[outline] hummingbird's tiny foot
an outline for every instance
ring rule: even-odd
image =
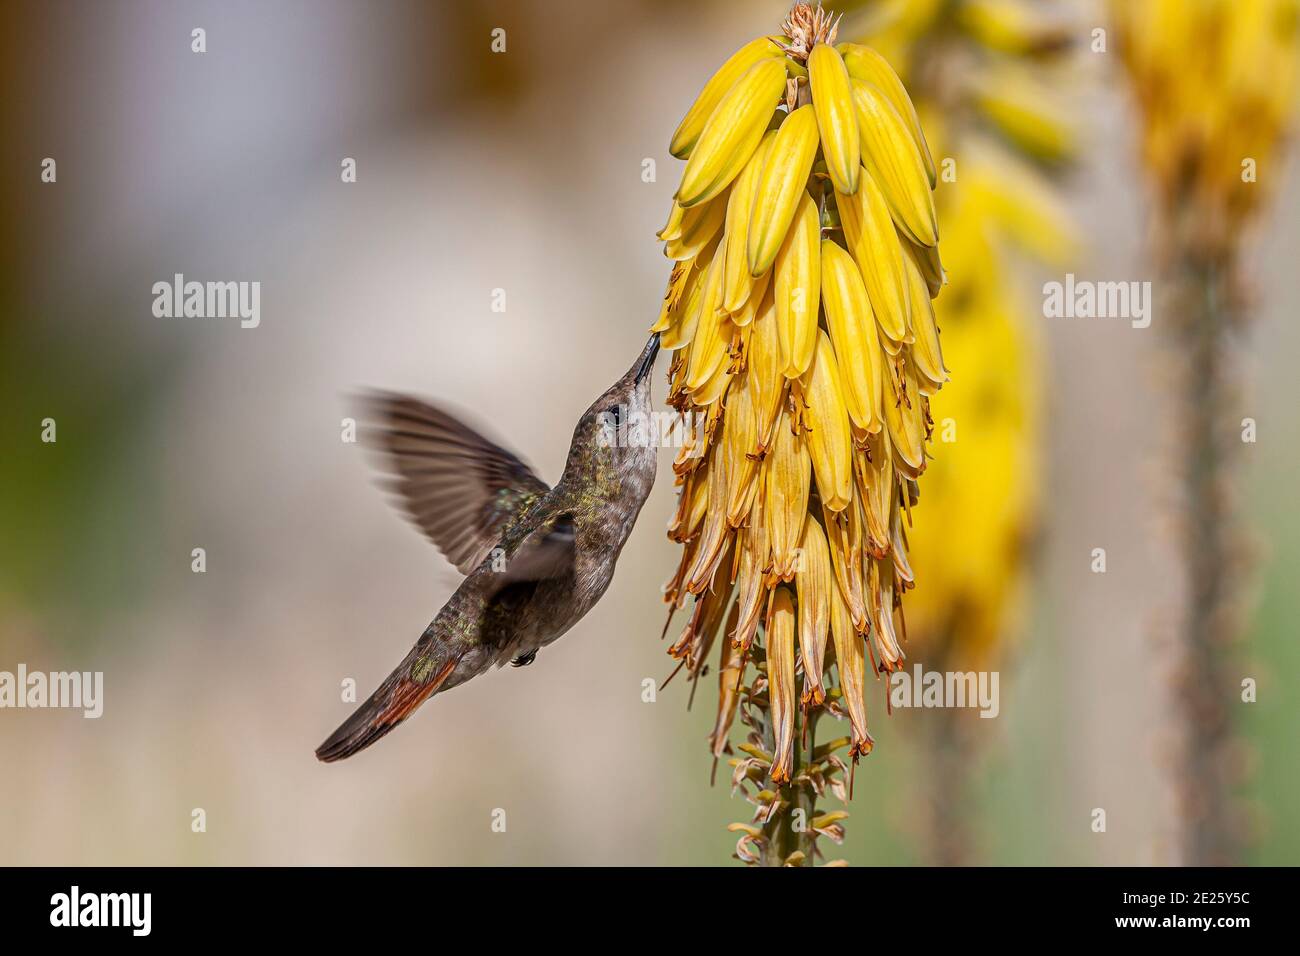
[[[539,650],[536,648],[511,660],[511,667],[523,667],[532,664],[536,658]]]

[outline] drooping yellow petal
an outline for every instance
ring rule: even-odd
[[[701,203],[686,210],[681,223],[681,236],[666,242],[664,251],[667,258],[677,261],[693,259],[708,242],[718,235],[726,218],[729,194],[725,192],[707,203]]]
[[[649,331],[654,332],[663,332],[670,329],[679,316],[674,313],[682,304],[684,294],[692,280],[696,260],[692,260],[676,263],[670,274],[659,318]]]
[[[684,475],[681,483],[678,506],[669,525],[668,532],[669,539],[682,544],[694,535],[703,520],[707,503],[707,474],[709,466],[709,460],[705,458],[698,467]]]
[[[760,457],[765,454],[771,443],[776,420],[786,394],[786,382],[782,374],[783,362],[779,338],[779,327],[773,291],[770,285],[752,324],[747,360],[749,370],[754,376],[756,429],[758,444],[752,451]]]
[[[805,704],[820,704],[826,699],[822,676],[829,623],[829,609],[832,593],[837,586],[833,575],[826,537],[819,522],[810,515],[805,524],[801,558],[795,579],[798,602],[800,655],[804,671],[804,690],[800,701]]]
[[[729,389],[724,419],[722,444],[719,451],[726,459],[726,467],[729,473],[729,491],[727,507],[727,521],[733,527],[739,527],[748,515],[757,486],[758,463],[752,454],[757,444],[757,424],[754,406],[756,381],[752,371],[745,371],[736,387]]]
[[[864,630],[869,626],[864,581],[864,516],[859,496],[855,495],[847,508],[838,514],[823,507],[824,525],[839,593],[848,609],[853,626],[859,630]]]
[[[726,395],[735,376],[730,364],[724,353],[724,359],[709,379],[698,388],[689,392],[691,401],[696,407],[713,409],[721,406],[721,400]],[[729,321],[725,321],[724,340],[734,333]]]
[[[714,726],[708,738],[711,752],[715,758],[720,757],[727,746],[727,738],[737,710],[743,658],[741,650],[729,639],[721,642],[721,654],[718,675],[719,694]],[[736,629],[740,607],[738,603],[732,605],[725,629],[726,634],[733,633]]]
[[[774,741],[774,752],[770,775],[773,782],[778,785],[790,782],[793,769],[794,728],[796,704],[795,657],[795,614],[789,591],[786,587],[778,587],[774,594],[766,628],[767,642],[767,666]]]
[[[894,627],[895,594],[894,589],[894,573],[892,560],[871,558],[869,564],[869,591],[873,641],[882,666],[888,670],[896,670],[901,664],[903,656]]]
[[[810,489],[811,463],[803,437],[794,433],[793,423],[789,410],[784,410],[776,424],[772,447],[763,464],[766,497],[764,514],[772,551],[773,572],[783,581],[791,580],[795,573]]]
[[[737,580],[737,603],[740,609],[736,625],[731,634],[732,642],[743,651],[747,652],[755,637],[767,599],[769,581],[766,573],[770,557],[766,528],[763,518],[764,492],[760,489],[750,513],[748,527],[737,532],[740,537],[737,547],[741,549]]]
[[[924,277],[930,298],[936,298],[948,280],[940,257],[938,245],[932,246],[924,246],[916,244],[900,231],[899,238]]]
[[[668,654],[675,659],[685,660],[688,673],[697,676],[716,637],[730,598],[730,588],[715,580],[714,585],[696,596],[692,615],[679,638],[669,649]],[[721,564],[714,576],[721,576]]]
[[[886,553],[890,545],[891,520],[897,497],[893,450],[888,431],[883,429],[880,433],[870,438],[865,449],[855,455],[855,481],[863,507],[865,522],[866,544],[873,554],[880,556]]]
[[[885,392],[885,418],[899,468],[910,477],[916,478],[925,468],[926,413],[925,398],[919,391],[915,372],[909,360],[893,363]]]
[[[668,221],[665,225],[656,235],[661,241],[668,241],[679,238],[682,234],[685,210],[674,201],[671,208]]]
[[[852,742],[850,754],[856,756],[869,753],[874,742],[867,730],[867,719],[865,703],[865,657],[862,637],[853,627],[848,610],[837,590],[830,600],[830,623],[843,701],[850,719]]]
[[[730,315],[732,324],[740,328],[744,328],[750,325],[758,312],[771,302],[768,293],[774,273],[770,270],[758,277],[750,277],[751,287],[747,300],[739,310]]]
[[[913,340],[912,356],[918,373],[925,383],[917,382],[923,391],[938,389],[950,378],[944,364],[933,304],[927,293],[925,280],[914,257],[908,254],[905,258],[904,266],[909,286],[909,325]]]
[[[720,563],[730,530],[726,520],[727,505],[730,492],[730,477],[725,456],[713,454],[707,476],[707,491],[708,503],[692,564],[685,574],[682,586],[688,593],[698,594],[709,585]]]

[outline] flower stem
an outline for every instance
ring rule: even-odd
[[[971,846],[969,797],[974,765],[972,745],[962,734],[957,711],[940,709],[926,714],[923,753],[929,769],[926,785],[926,817],[924,821],[924,864],[933,866],[961,866],[968,865]]]
[[[803,852],[802,865],[813,866],[816,834],[811,827],[811,822],[816,814],[816,794],[809,784],[800,780],[804,762],[804,750],[802,746],[795,746],[792,781],[778,789],[778,799],[786,807],[763,826],[764,843],[760,866],[783,866],[792,853]],[[811,754],[816,746],[815,727],[821,708],[813,707],[806,718],[807,753]],[[771,722],[769,718],[766,722],[765,743],[770,749],[774,746]],[[803,811],[797,817],[795,810]]]
[[[1180,624],[1182,658],[1174,690],[1182,724],[1177,766],[1181,862],[1186,865],[1224,865],[1240,862],[1242,843],[1238,819],[1234,771],[1236,742],[1230,708],[1235,695],[1236,647],[1242,637],[1237,591],[1242,578],[1242,540],[1233,503],[1231,449],[1234,415],[1238,394],[1232,355],[1234,315],[1229,287],[1231,272],[1230,256],[1197,256],[1188,252],[1180,258],[1180,287],[1184,290],[1182,318],[1175,326],[1179,354],[1186,359],[1182,382],[1180,431],[1182,500],[1181,542],[1185,593]]]

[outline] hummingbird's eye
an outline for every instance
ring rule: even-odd
[[[620,403],[608,407],[604,413],[606,420],[611,424],[617,426],[621,421],[620,417],[621,407]]]

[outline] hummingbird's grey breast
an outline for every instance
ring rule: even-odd
[[[577,623],[608,589],[619,556],[653,484],[656,466],[656,431],[651,427],[650,372],[659,347],[655,336],[629,371],[587,409],[575,428],[563,476],[551,489],[520,460],[443,410],[406,396],[380,392],[367,397],[366,442],[381,451],[389,487],[413,522],[467,576],[395,671],[316,751],[322,761],[340,760],[366,747],[407,718],[426,699],[504,663],[524,664]]]

